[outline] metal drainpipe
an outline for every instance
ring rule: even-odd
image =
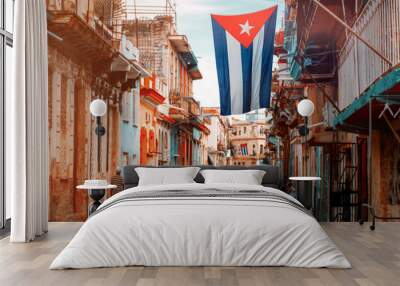
[[[368,146],[368,158],[367,162],[368,166],[367,168],[368,176],[368,202],[371,206],[372,204],[372,177],[371,179],[372,173],[372,125],[372,100],[370,100],[369,103],[369,127]]]
[[[305,176],[308,176],[308,143],[307,145],[308,137],[308,117],[306,116],[304,120],[305,120]]]
[[[98,130],[98,132],[96,132],[97,138],[97,174],[98,172],[97,176],[100,174],[101,166],[100,162],[101,158],[101,136],[99,130],[100,125],[101,127],[101,118],[102,117],[98,116],[96,118],[96,130]]]

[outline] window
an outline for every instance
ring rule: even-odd
[[[11,216],[10,206],[11,206],[10,194],[6,191],[10,189],[5,187],[5,180],[4,182],[6,168],[4,168],[5,164],[4,156],[5,152],[4,148],[5,138],[5,127],[6,125],[4,121],[5,115],[5,106],[7,98],[11,97],[12,88],[11,81],[12,83],[13,65],[12,49],[13,45],[13,32],[14,0],[0,0],[0,77],[0,150],[0,225],[0,229],[4,229],[5,225],[9,226],[9,219]]]
[[[241,151],[241,155],[246,156],[248,155],[248,151],[247,144],[242,144],[240,145]]]

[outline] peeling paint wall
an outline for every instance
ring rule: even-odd
[[[90,68],[64,55],[54,47],[49,46],[49,99],[48,103],[49,113],[49,164],[50,168],[49,183],[50,188],[49,195],[50,202],[49,221],[81,221],[87,218],[88,195],[84,190],[77,191],[76,186],[83,183],[88,178],[101,178],[109,180],[119,164],[120,152],[120,114],[118,105],[107,100],[108,108],[107,114],[102,118],[102,124],[106,129],[106,133],[101,139],[101,147],[100,170],[97,169],[97,137],[95,133],[95,122],[89,111],[89,106],[94,94],[92,86],[94,79]]]
[[[49,131],[50,189],[50,220],[80,220],[86,218],[87,206],[87,194],[75,191],[75,185],[81,183],[86,177],[88,170],[90,157],[88,156],[90,145],[88,140],[90,132],[90,114],[89,110],[90,96],[90,87],[85,83],[90,77],[89,71],[84,68],[81,68],[70,59],[65,57],[56,50],[49,47]],[[89,125],[80,123],[89,121]]]

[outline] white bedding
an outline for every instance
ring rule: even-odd
[[[189,198],[184,199],[170,198],[158,198],[136,201],[123,201],[109,207],[89,218],[69,244],[51,264],[49,269],[107,267],[134,265],[159,266],[278,266],[351,268],[350,264],[323,230],[314,218],[289,205],[260,199],[232,198]],[[212,188],[220,190],[261,190],[284,196],[291,201],[297,201],[279,190],[251,185],[225,184],[194,184],[138,187],[126,190],[108,199],[100,208],[132,192],[174,190],[202,190]]]

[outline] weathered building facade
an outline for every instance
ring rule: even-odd
[[[229,143],[229,147],[232,152],[232,165],[245,166],[262,164],[264,161],[267,149],[267,144],[265,132],[269,127],[265,119],[254,120],[244,119],[246,120],[240,119],[232,118],[230,124],[228,133]]]
[[[141,138],[145,138],[144,134],[149,132],[148,139],[142,139],[151,143],[150,154],[154,151],[154,156],[149,156],[149,152],[145,151],[141,143],[141,156],[147,152],[147,159],[141,158],[140,163],[148,165],[168,164],[175,165],[184,165],[199,164],[203,161],[205,149],[201,142],[202,136],[206,136],[209,132],[200,117],[200,103],[193,98],[193,80],[201,80],[202,76],[198,68],[197,60],[185,35],[177,35],[173,15],[160,15],[150,19],[138,19],[125,21],[123,26],[130,40],[139,48],[141,55],[140,63],[151,71],[155,80],[151,86],[142,85],[141,98],[143,98],[143,93],[161,96],[159,102],[154,102],[151,108],[143,101],[141,112],[142,123],[145,122],[147,126],[141,126]],[[161,150],[157,142],[169,142],[167,149]],[[169,149],[169,158],[165,157]],[[162,125],[161,129],[158,124]]]
[[[387,154],[398,154],[399,136],[398,118],[384,106],[388,106],[396,111],[399,106],[398,79],[396,66],[399,62],[400,47],[395,39],[400,30],[399,24],[389,16],[400,12],[397,1],[386,0],[380,1],[319,1],[329,12],[320,7],[312,0],[286,1],[284,41],[276,50],[279,60],[279,69],[275,76],[275,96],[273,102],[274,125],[270,135],[274,138],[278,137],[282,143],[279,156],[283,161],[286,177],[311,175],[323,177],[321,183],[317,184],[316,201],[318,217],[322,220],[333,220],[354,221],[367,216],[367,210],[362,207],[362,203],[368,203],[375,207],[379,214],[385,216],[398,216],[400,210],[396,194],[398,173],[396,157]],[[304,120],[296,111],[297,103],[304,98],[312,100],[315,106],[315,112],[308,119],[308,133],[304,126]],[[349,24],[356,36],[344,26]],[[369,47],[361,41],[368,42]]]
[[[119,165],[134,163],[134,140],[127,142],[126,138],[135,132],[128,127],[134,120],[135,98],[137,98],[137,85],[139,76],[147,73],[122,50],[127,50],[128,46],[121,46],[123,42],[120,26],[113,21],[120,18],[121,1],[51,1],[47,1],[49,41],[49,103],[49,110],[50,210],[50,221],[84,220],[87,216],[88,197],[86,191],[77,191],[75,187],[89,178],[104,178],[109,180]],[[89,107],[92,100],[97,98],[103,99],[107,105],[107,113],[100,120],[107,131],[98,143],[95,133],[96,121],[90,114]]]
[[[228,137],[229,123],[226,117],[220,116],[220,107],[202,107],[201,112],[207,126],[210,131],[210,134],[207,139],[207,163],[212,165],[219,166],[230,165],[232,164],[230,151],[228,148]]]

